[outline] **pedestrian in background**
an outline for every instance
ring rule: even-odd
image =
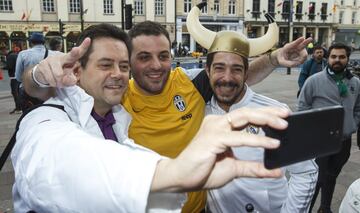
[[[62,39],[58,37],[54,37],[50,40],[49,44],[50,50],[56,51],[60,51],[61,53],[63,46]]]
[[[312,57],[305,62],[302,67],[298,80],[299,90],[297,94],[297,98],[299,96],[301,89],[303,86],[307,78],[314,74],[319,72],[323,70],[325,68],[326,64],[327,63],[325,58],[324,57],[324,51],[323,47],[319,46],[315,46],[313,52]]]
[[[20,48],[16,46],[15,46],[12,51],[9,52],[6,59],[6,69],[8,70],[8,74],[10,79],[10,83],[11,93],[13,97],[15,105],[15,108],[9,113],[12,114],[20,114],[21,112],[21,107],[19,97],[19,89],[18,91],[19,83],[15,77],[16,62],[19,52],[20,52]]]
[[[15,76],[17,81],[20,82],[19,91],[19,95],[21,103],[21,107],[23,111],[27,109],[33,105],[36,105],[43,102],[38,99],[27,95],[24,89],[24,85],[20,83],[22,83],[22,76],[24,72],[27,68],[35,65],[39,63],[43,59],[50,55],[54,54],[55,52],[46,48],[44,44],[45,43],[45,39],[42,33],[35,32],[30,35],[29,41],[31,45],[31,48],[20,52],[17,59],[16,64]]]
[[[348,161],[350,155],[351,141],[352,134],[357,130],[360,118],[360,80],[356,77],[346,68],[350,58],[351,48],[341,43],[334,43],[329,49],[328,64],[324,70],[310,77],[305,83],[299,95],[298,110],[300,111],[328,106],[343,105],[345,110],[342,142],[342,146],[339,152],[328,156],[317,158],[316,161],[319,167],[319,175],[315,193],[312,201],[311,208],[312,208],[316,200],[318,194],[321,188],[321,200],[318,212],[325,213],[331,213],[331,203],[336,183],[337,178],[346,162]]]

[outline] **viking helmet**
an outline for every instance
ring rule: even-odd
[[[208,3],[203,2],[192,8],[187,17],[187,28],[192,37],[203,47],[207,49],[209,53],[216,52],[229,52],[237,54],[245,57],[249,57],[258,55],[263,53],[270,49],[278,42],[279,38],[279,29],[273,18],[268,14],[264,14],[269,24],[269,26],[266,34],[259,38],[252,39],[248,38],[240,32],[232,31],[226,31],[214,32],[207,29],[200,23],[199,18],[200,10]]]

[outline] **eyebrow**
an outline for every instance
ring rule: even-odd
[[[151,53],[146,51],[142,51],[138,53],[137,54],[137,55],[146,54],[151,54]],[[160,54],[164,54],[164,53],[168,54],[171,53],[167,50],[164,50],[159,53]]]
[[[114,62],[114,60],[109,58],[101,58],[97,61],[100,62]],[[123,60],[118,63],[129,63],[129,60]]]
[[[237,67],[244,68],[244,65],[238,64],[232,64],[231,67]],[[219,62],[217,63],[213,63],[213,66],[218,66],[216,65],[225,66],[225,63]]]

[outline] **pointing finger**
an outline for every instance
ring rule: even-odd
[[[68,53],[62,58],[62,65],[65,66],[71,66],[83,56],[87,51],[90,46],[91,42],[91,40],[90,38],[86,38],[78,47],[75,47]]]

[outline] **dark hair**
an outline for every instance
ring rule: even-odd
[[[171,48],[171,43],[170,39],[169,34],[165,27],[163,27],[160,23],[151,21],[145,21],[137,24],[130,29],[128,33],[131,40],[133,40],[135,37],[143,35],[149,36],[151,35],[155,36],[164,35],[167,39],[169,42],[169,48]]]
[[[50,51],[51,50],[57,50],[58,48],[62,43],[62,42],[61,38],[57,37],[53,37],[49,42]]]
[[[209,69],[210,69],[211,66],[213,62],[214,58],[214,57],[217,52],[215,52],[207,54],[206,64]],[[240,57],[243,59],[244,66],[246,71],[248,70],[248,58],[247,58],[243,56]]]
[[[130,57],[131,47],[131,46],[129,38],[126,32],[114,25],[110,24],[102,23],[103,24],[93,25],[85,29],[80,35],[77,42],[77,45],[80,45],[85,39],[85,38],[89,37],[92,41],[88,50],[87,51],[79,60],[82,67],[86,67],[89,57],[93,50],[93,41],[99,38],[111,38],[124,42],[126,46]]]
[[[342,43],[336,43],[332,44],[329,48],[328,53],[328,57],[330,56],[332,49],[345,49],[347,57],[349,58],[351,53],[351,48],[348,46]]]
[[[316,52],[314,51],[319,49],[322,50],[325,54],[324,48],[321,46],[315,46],[313,49],[313,53]]]

